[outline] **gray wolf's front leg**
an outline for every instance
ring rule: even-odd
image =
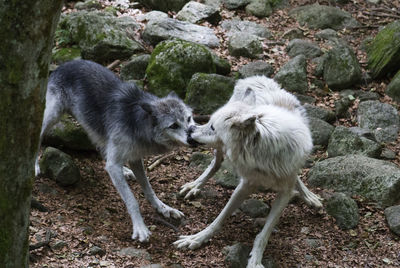
[[[140,212],[139,205],[123,175],[123,167],[122,163],[117,163],[113,161],[113,158],[107,157],[106,169],[110,176],[113,183],[124,202],[127,208],[129,214],[131,218],[133,225],[133,230],[132,239],[137,239],[142,242],[148,240],[151,233],[148,229],[144,223],[143,219]]]
[[[182,186],[180,191],[180,195],[182,195],[186,193],[185,199],[188,199],[197,196],[200,191],[204,186],[206,183],[219,169],[223,160],[223,153],[221,149],[218,149],[214,150],[214,157],[212,161],[205,171],[194,181],[187,183]]]
[[[154,192],[149,182],[144,169],[143,165],[142,160],[137,160],[139,161],[129,162],[129,165],[133,171],[138,182],[140,184],[146,198],[153,207],[166,218],[172,217],[175,218],[180,218],[184,216],[184,214],[178,210],[171,207],[165,204],[160,200],[158,198]]]

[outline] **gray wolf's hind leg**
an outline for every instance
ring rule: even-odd
[[[145,173],[145,172],[142,160],[137,160],[139,161],[129,162],[129,165],[134,173],[137,181],[140,185],[144,193],[145,197],[154,208],[165,217],[168,218],[172,217],[173,218],[180,218],[184,216],[184,214],[178,210],[171,207],[165,204],[160,200],[159,200],[151,186]]]
[[[40,173],[39,160],[39,152],[41,147],[41,143],[44,135],[47,131],[59,121],[61,116],[63,113],[63,107],[61,102],[57,95],[56,96],[50,93],[49,92],[46,96],[46,104],[41,131],[39,141],[37,153],[35,164],[35,176],[39,175]]]
[[[214,157],[212,161],[205,171],[194,181],[187,183],[182,186],[180,191],[180,195],[182,195],[186,193],[185,199],[188,199],[197,196],[206,183],[219,169],[223,160],[223,153],[221,149],[218,149],[214,150]]]

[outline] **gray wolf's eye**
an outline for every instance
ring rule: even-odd
[[[212,124],[210,127],[212,131],[215,131],[215,129]]]
[[[176,123],[174,123],[168,127],[171,129],[178,129],[179,127],[180,126]]]
[[[191,120],[191,116],[189,116],[187,120],[188,124]]]

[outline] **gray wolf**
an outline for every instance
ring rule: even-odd
[[[141,90],[133,83],[122,82],[115,74],[97,63],[83,60],[75,60],[63,64],[52,73],[49,78],[46,96],[46,104],[40,138],[56,123],[64,112],[71,113],[86,131],[90,139],[97,148],[106,162],[105,168],[117,190],[124,202],[133,224],[133,231],[132,238],[141,241],[149,240],[150,233],[141,216],[138,203],[124,177],[135,177],[142,189],[146,198],[157,211],[166,217],[181,218],[183,213],[165,204],[157,198],[146,176],[142,159],[145,156],[164,153],[180,145],[187,145],[187,132],[190,126],[194,125],[191,109],[182,102],[174,93],[163,98],[159,98],[147,92]],[[37,157],[35,165],[36,174],[40,173]],[[124,167],[127,163],[131,169]]]
[[[276,191],[277,195],[262,231],[256,237],[247,267],[263,267],[261,263],[263,253],[270,235],[280,216],[292,197],[298,194],[307,204],[317,207],[322,207],[319,197],[307,189],[297,175],[313,147],[312,140],[305,111],[295,96],[282,89],[274,80],[261,76],[256,76],[237,81],[234,92],[228,103],[214,113],[207,124],[200,126],[192,126],[189,132],[189,140],[215,147],[216,153],[212,163],[196,181],[184,185],[181,192],[188,197],[196,195],[208,178],[212,176],[219,167],[224,155],[231,160],[241,178],[240,182],[227,204],[219,215],[207,228],[196,234],[181,237],[173,244],[179,248],[186,248],[194,249],[199,247],[210,239],[221,227],[226,218],[232,214],[249,195],[260,189],[270,189]]]

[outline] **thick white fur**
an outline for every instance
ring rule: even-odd
[[[222,107],[212,115],[208,123],[193,130],[191,136],[195,141],[217,147],[215,157],[209,168],[195,181],[183,186],[182,193],[188,192],[187,197],[195,195],[219,167],[224,155],[232,161],[242,179],[229,201],[217,218],[204,230],[194,235],[182,236],[174,243],[177,247],[194,249],[206,242],[221,228],[224,221],[249,195],[261,188],[275,190],[277,195],[263,229],[256,237],[247,267],[263,267],[261,263],[263,253],[269,237],[283,210],[293,196],[297,194],[310,205],[321,207],[320,198],[308,190],[297,175],[312,148],[312,139],[304,110],[295,96],[281,89],[278,84],[271,79],[260,76],[239,80],[235,87],[233,95],[227,104]]]

